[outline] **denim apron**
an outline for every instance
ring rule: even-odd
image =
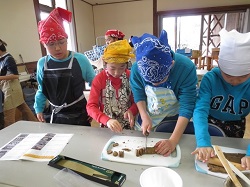
[[[86,110],[86,104],[87,102],[83,92],[80,97],[76,98],[72,84],[73,79],[74,75],[72,73],[72,66],[74,58],[74,54],[72,51],[72,57],[68,66],[68,67],[64,68],[48,69],[47,62],[47,56],[45,59],[44,69],[43,86],[43,93],[48,99],[50,105],[44,112],[44,117],[46,122],[55,123],[78,125],[91,126],[88,120],[88,116]]]

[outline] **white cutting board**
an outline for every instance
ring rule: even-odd
[[[146,139],[145,137],[122,136],[121,136],[113,136],[106,144],[103,149],[101,156],[102,159],[110,161],[126,163],[142,165],[155,166],[176,167],[178,167],[180,163],[181,153],[181,151],[179,145],[177,145],[176,150],[176,156],[171,156],[165,157],[161,155],[157,154],[145,154],[141,156],[137,157],[136,154],[136,149],[145,147]],[[118,152],[122,150],[124,148],[128,148],[132,151],[124,151],[124,157],[122,158],[118,156],[113,156],[113,154],[109,154],[108,155],[107,150],[117,151]],[[147,147],[153,147],[157,142],[161,140],[162,139],[154,138],[149,138],[148,136],[147,141]],[[113,147],[114,142],[120,144],[116,147]]]
[[[204,163],[196,159],[195,160],[195,166],[197,171],[203,173],[211,175],[222,178],[227,178],[228,176],[228,174],[221,173],[209,171],[207,165],[207,163]],[[220,147],[223,152],[230,153],[244,153],[245,155],[246,151],[244,150],[238,149],[226,147],[220,146]]]

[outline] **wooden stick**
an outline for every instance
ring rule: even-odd
[[[236,187],[242,187],[242,186],[234,173],[228,163],[222,151],[219,146],[215,145],[214,144],[214,149],[223,166],[228,174],[232,181]]]

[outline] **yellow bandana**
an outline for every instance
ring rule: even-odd
[[[119,40],[115,42],[113,42],[106,47],[104,51],[103,60],[104,62],[109,63],[124,63],[128,62],[130,58],[134,57],[134,54],[132,54],[132,48],[129,44],[127,40]]]

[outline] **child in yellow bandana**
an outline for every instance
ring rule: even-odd
[[[100,123],[101,123],[101,127],[106,127],[110,128],[113,132],[120,132],[124,129],[133,129],[134,123],[134,116],[139,112],[134,102],[129,83],[130,72],[127,68],[128,63],[129,59],[133,56],[131,53],[132,49],[127,40],[119,40],[108,45],[104,52],[103,59],[105,63],[105,69],[98,74],[94,79],[91,87],[89,99],[87,105],[87,111],[90,116],[95,120]]]
[[[109,29],[111,30],[107,30],[104,37],[105,37],[105,41],[106,45],[107,46],[112,43],[120,40],[124,40],[122,39],[126,36],[119,30],[115,29]],[[98,60],[94,61],[90,60],[91,64],[95,66],[96,67],[98,71],[97,72],[103,69],[104,63],[102,57],[102,55]]]

